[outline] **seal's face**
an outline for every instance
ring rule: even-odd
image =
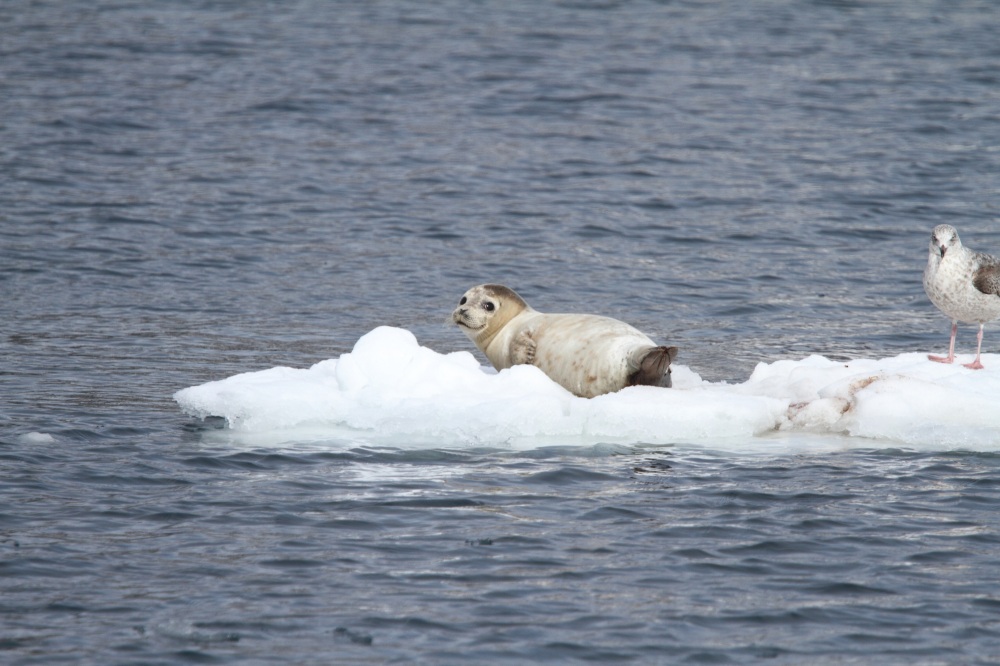
[[[481,285],[470,289],[461,297],[457,308],[453,311],[452,316],[453,321],[460,326],[471,331],[478,331],[486,328],[502,307],[504,302],[488,285]]]
[[[463,295],[452,315],[452,320],[464,330],[468,335],[479,343],[486,341],[479,338],[490,337],[514,317],[528,306],[513,290],[503,286],[487,284],[471,288]]]

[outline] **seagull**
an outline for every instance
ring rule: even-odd
[[[963,246],[954,227],[943,224],[935,227],[932,231],[927,264],[923,277],[923,284],[926,294],[934,305],[952,320],[951,336],[948,357],[929,355],[929,360],[944,363],[952,363],[955,359],[954,353],[958,322],[979,324],[976,359],[963,366],[972,369],[983,369],[980,356],[984,324],[1000,317],[1000,258],[971,250]]]

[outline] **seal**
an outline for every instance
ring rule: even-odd
[[[534,310],[513,290],[503,285],[485,284],[470,288],[462,297],[451,318],[478,347],[498,371],[519,364],[535,365],[556,382],[577,396],[588,398],[617,391],[628,386],[648,385],[668,388],[672,386],[670,364],[677,354],[678,347],[659,346],[643,333],[626,323],[612,318],[589,314],[546,314]]]

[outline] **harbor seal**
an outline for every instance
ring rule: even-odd
[[[593,397],[634,385],[671,386],[670,362],[677,356],[677,347],[660,346],[634,327],[616,319],[590,314],[546,314],[534,310],[513,290],[502,285],[487,284],[473,287],[464,294],[452,315],[453,320],[486,356],[497,371],[519,364],[533,364],[566,389],[580,397]]]

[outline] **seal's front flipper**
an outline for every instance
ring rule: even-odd
[[[513,341],[510,348],[511,363],[514,365],[523,364],[534,365],[536,350],[536,342],[533,337],[530,330],[525,330],[518,334]]]
[[[678,347],[657,346],[648,350],[638,363],[638,369],[628,377],[628,385],[646,385],[670,388],[672,384],[670,366],[673,359],[677,356]]]

